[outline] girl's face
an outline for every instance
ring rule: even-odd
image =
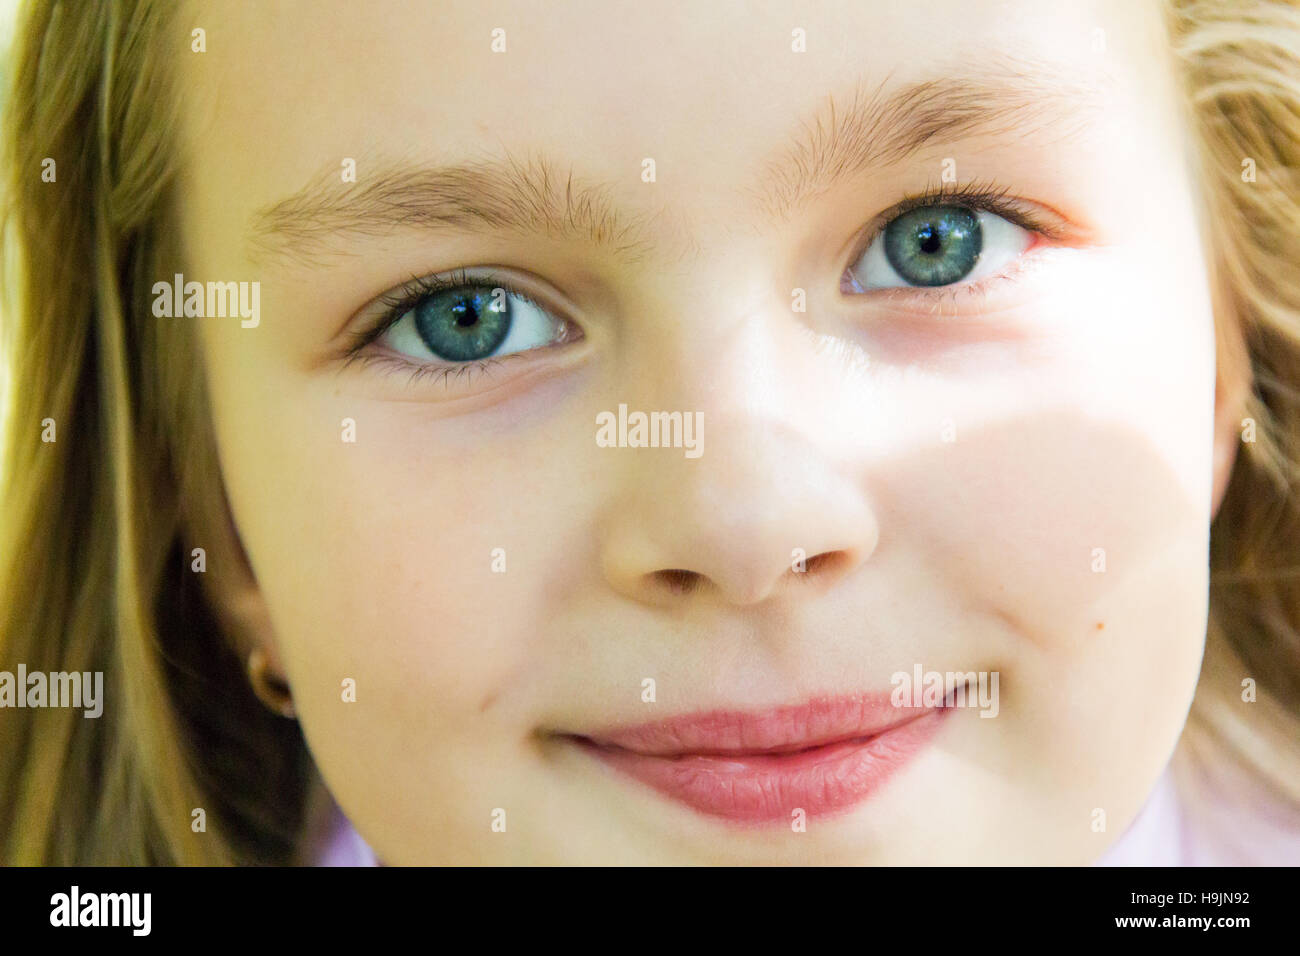
[[[206,52],[185,52],[186,171],[181,191],[187,282],[259,282],[259,321],[207,316],[200,324],[224,480],[265,613],[264,637],[288,676],[306,738],[329,789],[383,861],[410,862],[1084,862],[1096,858],[1132,820],[1172,752],[1193,695],[1206,623],[1208,525],[1236,435],[1216,412],[1214,327],[1180,104],[1157,4],[1004,2],[769,4],[322,3],[196,7]],[[970,690],[965,706],[894,708],[918,672]],[[680,412],[663,447],[636,447],[636,413]]]

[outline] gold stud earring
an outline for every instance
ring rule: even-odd
[[[296,714],[289,685],[280,677],[270,672],[268,658],[262,648],[254,648],[248,656],[247,665],[250,682],[255,693],[266,707],[281,716],[287,718],[295,718]]]

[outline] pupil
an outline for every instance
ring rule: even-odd
[[[452,310],[456,317],[456,322],[459,327],[465,328],[473,326],[478,320],[477,314],[472,306],[463,299],[455,305]]]
[[[933,229],[927,228],[924,232],[921,244],[921,250],[928,254],[933,254],[939,251],[941,247],[941,240],[935,233]]]

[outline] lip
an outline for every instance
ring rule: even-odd
[[[587,736],[565,735],[569,740],[606,766],[700,813],[744,825],[789,824],[798,808],[809,817],[837,815],[865,801],[930,741],[951,707],[899,707],[892,704],[890,694],[830,697],[759,712],[715,711],[677,716],[663,721],[613,729]]]

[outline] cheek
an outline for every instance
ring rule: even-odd
[[[1126,755],[1140,765],[1166,754],[1182,723],[1195,684],[1206,623],[1208,518],[1202,501],[1189,499],[1186,488],[1140,431],[1060,411],[969,430],[945,452],[919,455],[892,476],[912,492],[898,501],[896,522],[914,534],[912,545],[925,553],[934,580],[966,597],[966,610],[994,623],[986,647],[1002,649],[1013,666],[1002,687],[1005,713],[1019,728],[1019,745],[1038,756],[1005,769],[1014,775],[1041,774],[1045,781],[1065,764],[1081,767],[1113,766]]]
[[[547,467],[566,438],[547,432],[461,441],[419,405],[360,401],[307,386],[292,407],[268,392],[243,403],[246,408],[278,407],[274,420],[246,418],[229,424],[226,469],[232,506],[262,590],[306,738],[326,782],[344,808],[360,821],[392,831],[366,834],[387,847],[412,845],[413,834],[454,818],[484,813],[506,800],[529,757],[530,699],[524,689],[548,664],[542,648],[547,603],[566,573],[563,557],[576,532],[582,491],[568,467]],[[420,845],[448,846],[449,835],[426,832]],[[344,442],[340,421],[356,420],[356,442]],[[344,700],[346,680],[355,688],[355,702]]]
[[[1106,423],[1065,408],[967,428],[946,450],[925,450],[892,468],[887,484],[894,525],[907,529],[909,544],[924,553],[939,579],[961,581],[963,590],[1038,650],[1075,655],[1112,642],[1130,610],[1148,602],[1150,614],[1172,613],[1170,587],[1195,597],[1178,605],[1203,605],[1206,570],[1208,513],[1200,494],[1193,500],[1184,482],[1172,472],[1155,443],[1138,428]]]
[[[967,613],[993,624],[981,641],[985,652],[1008,668],[1001,685],[1004,718],[972,730],[999,736],[1001,746],[982,748],[1008,780],[1018,780],[1076,821],[1098,805],[1124,818],[1163,766],[1181,730],[1195,687],[1205,632],[1208,591],[1209,487],[1212,451],[1214,366],[1212,317],[1195,283],[1174,294],[1129,272],[1124,251],[1063,276],[1058,292],[1026,310],[1026,321],[1039,323],[1044,333],[1004,364],[996,381],[954,364],[945,399],[935,400],[936,389],[919,390],[913,405],[921,422],[955,419],[953,441],[930,441],[879,466],[881,527],[899,529],[900,547],[914,553],[935,585],[955,594]],[[1079,807],[1062,807],[1062,793],[1079,800]]]
[[[438,443],[411,437],[393,444],[377,430],[388,427],[374,420],[363,445],[322,448],[290,465],[316,474],[316,495],[282,503],[274,525],[295,544],[293,554],[274,544],[260,552],[259,576],[292,677],[346,673],[364,681],[370,694],[383,697],[398,728],[417,718],[425,731],[440,714],[475,711],[485,706],[532,654],[530,625],[539,615],[537,590],[544,582],[517,569],[536,565],[535,541],[548,539],[548,529],[522,523],[515,507],[521,492],[512,475],[481,455],[429,455]],[[309,679],[303,691],[311,693],[316,682]]]

